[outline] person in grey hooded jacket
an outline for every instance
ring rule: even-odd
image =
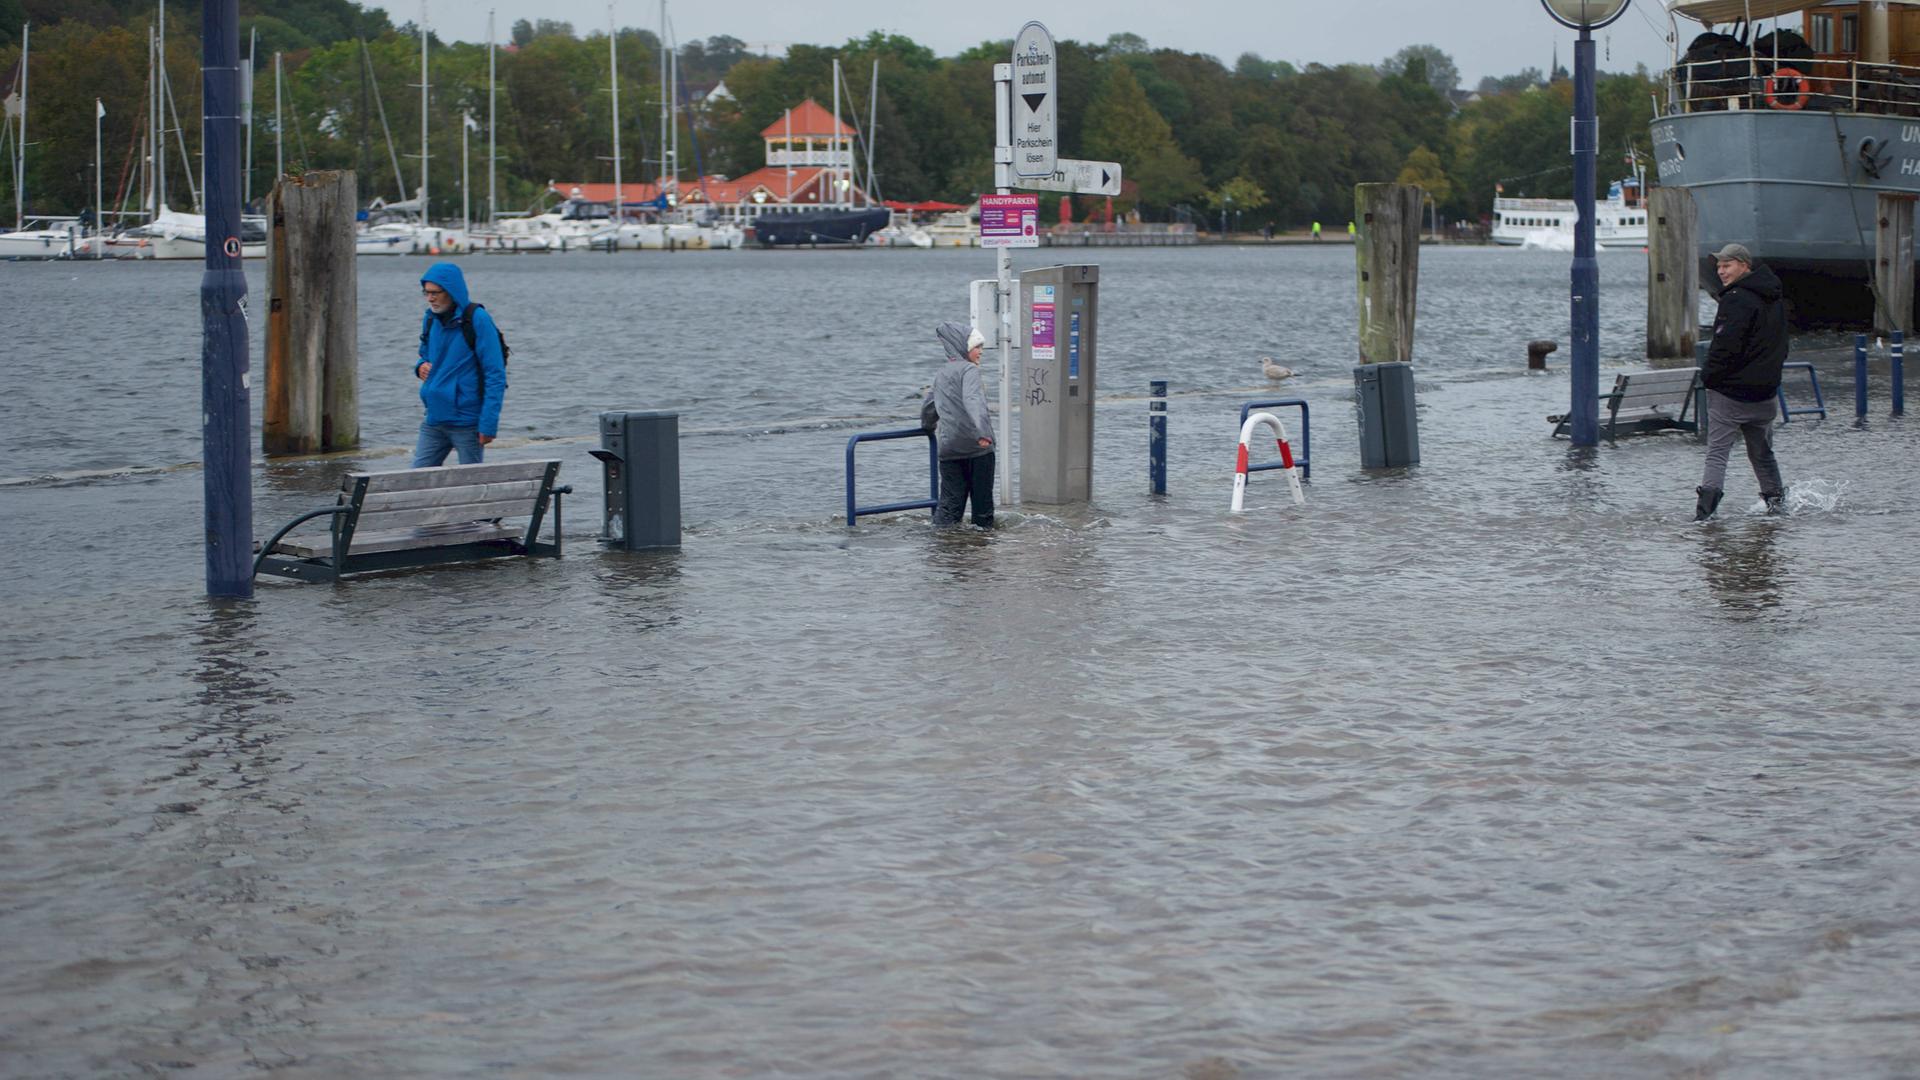
[[[970,498],[973,524],[986,529],[993,525],[995,452],[986,397],[978,366],[984,343],[981,333],[961,323],[945,322],[935,328],[948,360],[936,376],[929,394],[938,414],[936,437],[939,458],[940,496],[933,520],[936,525],[957,525]]]

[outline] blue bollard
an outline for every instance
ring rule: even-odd
[[[1150,457],[1150,482],[1151,494],[1166,495],[1167,400],[1168,384],[1165,380],[1152,380],[1150,384],[1151,399],[1149,403],[1150,421],[1149,453]]]
[[[1904,415],[1904,354],[1903,332],[1896,330],[1892,334],[1890,357],[1891,403],[1891,415],[1896,416]]]
[[[1867,411],[1867,336],[1859,333],[1855,339],[1854,378],[1856,418],[1865,418]]]

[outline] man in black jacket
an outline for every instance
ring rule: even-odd
[[[1728,458],[1736,435],[1744,438],[1748,456],[1769,513],[1783,510],[1785,487],[1770,443],[1776,398],[1789,345],[1783,289],[1778,277],[1764,265],[1756,266],[1747,247],[1732,242],[1714,254],[1722,287],[1711,346],[1701,378],[1707,397],[1708,448],[1702,481],[1698,488],[1695,521],[1712,517],[1721,501]]]

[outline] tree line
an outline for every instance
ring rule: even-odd
[[[1476,219],[1489,211],[1498,184],[1510,195],[1567,196],[1572,189],[1566,135],[1572,85],[1534,70],[1483,80],[1476,95],[1461,95],[1452,59],[1433,46],[1413,45],[1375,65],[1296,65],[1245,52],[1230,67],[1212,56],[1154,47],[1136,35],[1117,33],[1100,43],[1058,41],[1060,142],[1064,156],[1121,162],[1129,184],[1119,208],[1161,220],[1233,211],[1238,228],[1287,228],[1350,218],[1354,183],[1388,180],[1421,183],[1445,218]],[[988,42],[947,58],[906,37],[876,32],[838,45],[795,45],[780,57],[752,55],[738,38],[719,36],[678,46],[678,142],[683,180],[701,173],[739,176],[763,165],[762,131],[803,98],[831,102],[833,60],[847,72],[842,112],[872,138],[877,185],[884,198],[966,202],[992,186],[992,65],[1007,58],[1011,41]],[[289,171],[356,168],[363,200],[411,198],[419,184],[419,42],[413,27],[343,0],[276,0],[270,13],[242,10],[242,53],[257,29],[251,189],[259,197],[271,186],[276,142]],[[51,8],[33,32],[27,194],[37,212],[78,212],[92,203],[95,100],[102,102],[106,199],[132,186],[145,127],[149,4],[123,0],[0,0],[0,12]],[[612,179],[607,32],[579,33],[565,22],[522,20],[507,29],[497,56],[497,184],[502,213],[536,205],[550,182]],[[458,217],[464,116],[480,124],[468,146],[476,215],[486,196],[487,47],[429,37],[431,190],[435,217]],[[628,180],[651,180],[659,170],[662,42],[650,29],[624,28],[613,35],[620,80],[622,173]],[[197,4],[169,11],[165,61],[181,132],[168,134],[171,193],[188,191],[180,144],[197,156],[200,103]],[[1626,172],[1630,146],[1645,155],[1654,81],[1644,70],[1599,77],[1603,181]],[[17,23],[0,33],[0,76],[13,69],[20,53]],[[699,103],[693,94],[723,80],[730,96]],[[276,52],[283,54],[279,125],[274,118]],[[869,102],[869,77],[878,62],[878,97]]]

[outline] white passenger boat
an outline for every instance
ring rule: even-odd
[[[1498,245],[1554,250],[1572,251],[1577,212],[1572,199],[1511,198],[1495,197],[1491,238]],[[1613,183],[1605,200],[1595,201],[1595,241],[1598,246],[1613,248],[1644,248],[1647,243],[1647,212],[1638,181],[1630,178]]]

